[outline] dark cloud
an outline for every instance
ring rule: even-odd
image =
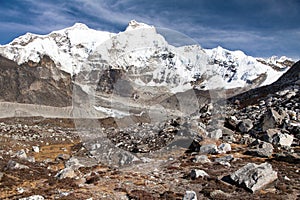
[[[54,30],[70,26],[77,22],[82,22],[95,29],[117,32],[124,30],[128,22],[132,19],[154,25],[158,27],[173,29],[182,33],[190,37],[200,43],[203,48],[212,48],[219,45],[233,50],[238,49],[242,50],[251,55],[256,56],[267,57],[273,55],[285,55],[296,58],[300,57],[298,51],[300,44],[300,16],[298,13],[300,9],[300,1],[296,0],[219,0],[167,0],[163,1],[159,0],[100,0],[83,0],[63,1],[55,0],[49,1],[27,0],[12,0],[8,1],[0,0],[1,4],[0,10],[1,14],[0,23],[1,44],[7,43],[17,36],[29,32],[44,34]]]

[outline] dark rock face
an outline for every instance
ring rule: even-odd
[[[21,103],[36,104],[60,107],[69,106],[71,105],[72,89],[71,78],[69,74],[62,71],[58,70],[54,63],[48,56],[44,56],[39,63],[28,62],[19,66],[14,62],[10,60],[0,56],[0,92],[1,94],[0,101],[14,102]]]

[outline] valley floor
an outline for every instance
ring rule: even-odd
[[[161,160],[120,169],[103,165],[90,157],[82,143],[71,119],[48,119],[36,117],[34,118],[8,118],[0,120],[0,199],[19,199],[32,196],[32,199],[139,199],[145,200],[149,199],[182,199],[187,191],[195,191],[199,199],[300,199],[300,168],[299,159],[291,161],[278,159],[274,157],[262,158],[251,155],[246,155],[247,145],[232,143],[230,153],[209,154],[207,158],[211,161],[231,154],[234,158],[228,166],[215,162],[192,162],[198,154],[194,153],[187,153],[185,149],[180,150]],[[223,178],[250,162],[258,164],[268,162],[278,174],[278,179],[263,189],[252,193],[234,184],[227,183]],[[196,169],[204,170],[209,176],[196,178],[191,175],[191,171]],[[295,148],[295,152],[300,150]]]

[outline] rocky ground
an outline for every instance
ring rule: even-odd
[[[7,199],[178,199],[299,199],[300,187],[300,167],[299,129],[300,125],[299,104],[299,88],[296,86],[287,90],[280,91],[262,100],[257,104],[239,108],[237,101],[235,105],[227,105],[223,123],[217,119],[211,119],[210,109],[204,109],[197,118],[176,119],[156,124],[141,123],[135,126],[123,128],[111,127],[110,119],[102,122],[107,133],[112,142],[128,151],[141,154],[153,151],[171,143],[178,136],[189,131],[196,133],[188,136],[195,139],[190,146],[180,148],[157,160],[153,159],[142,163],[133,164],[128,167],[118,168],[104,165],[98,161],[87,151],[80,138],[72,120],[68,119],[22,118],[9,118],[0,120],[0,140],[1,144],[0,169],[0,199]],[[135,133],[149,132],[148,137],[143,138]],[[224,124],[220,126],[210,126],[217,123]],[[206,107],[212,109],[212,105]]]
[[[299,62],[290,77],[281,80],[273,85],[239,95],[229,99],[226,104],[218,102],[213,103],[205,102],[196,114],[179,118],[173,118],[161,122],[151,123],[143,120],[129,126],[120,126],[111,118],[96,121],[101,125],[101,131],[112,144],[130,153],[139,159],[121,167],[106,164],[100,161],[94,153],[101,144],[101,138],[87,142],[72,119],[49,119],[40,117],[12,118],[0,119],[0,199],[136,199],[182,199],[186,200],[209,199],[300,199],[300,103]],[[160,154],[153,154],[160,150]]]

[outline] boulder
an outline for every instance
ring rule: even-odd
[[[252,135],[248,134],[243,134],[243,135],[239,142],[241,144],[247,144],[247,145],[251,143],[255,142],[256,139],[250,136]]]
[[[40,150],[39,146],[32,146],[32,150],[36,153],[39,153],[40,151]]]
[[[216,129],[218,130],[210,131],[212,132],[208,133],[208,137],[212,139],[217,139],[221,138],[223,134],[222,135],[222,130],[220,129]]]
[[[238,125],[238,130],[243,133],[248,133],[253,127],[253,122],[249,119],[245,119],[241,121]]]
[[[56,178],[61,179],[68,178],[72,178],[76,177],[76,173],[75,172],[72,168],[68,167],[66,168],[65,168],[59,171],[55,176]]]
[[[216,145],[214,144],[204,144],[206,145],[202,145],[200,148],[200,153],[209,154],[214,154],[218,153],[218,149]]]
[[[204,170],[194,169],[192,170],[191,171],[190,176],[192,179],[196,179],[200,177],[202,178],[205,177],[209,177],[209,176]]]
[[[197,197],[196,192],[192,191],[186,191],[185,196],[184,194],[183,200],[197,200]]]
[[[282,133],[278,133],[274,135],[273,138],[273,144],[278,146],[289,147],[291,146],[293,142],[294,136],[292,135]]]
[[[220,153],[225,153],[231,151],[231,145],[228,143],[223,143],[218,146],[219,152]]]
[[[229,155],[225,156],[218,158],[217,158],[213,161],[219,163],[222,162],[231,162],[233,159],[234,161],[234,159],[233,155]]]
[[[234,135],[233,134],[231,135],[224,135],[223,133],[222,140],[229,143],[230,143],[236,142],[236,139]]]
[[[234,182],[243,187],[251,191],[251,192],[255,192],[263,188],[274,181],[278,178],[277,173],[272,169],[272,165],[268,163],[263,163],[259,165],[252,163],[248,163],[248,164],[231,174],[230,177]]]
[[[234,116],[230,116],[230,117],[226,119],[227,123],[233,128],[236,129],[237,126],[240,121]]]
[[[210,193],[210,197],[213,199],[228,199],[232,196],[230,194],[223,192],[225,191],[219,190],[215,190],[211,192]]]
[[[27,159],[27,155],[24,149],[20,149],[22,150],[17,151],[15,155],[17,158],[23,159]]]
[[[193,162],[198,163],[202,163],[202,164],[206,163],[210,163],[211,162],[207,156],[205,155],[196,155],[193,161]]]
[[[278,129],[270,129],[266,130],[266,131],[262,137],[263,140],[270,143],[273,143],[273,139],[274,135],[277,135],[275,134],[280,133],[280,130]]]
[[[97,160],[93,159],[93,158],[77,156],[74,156],[72,157],[68,160],[65,162],[65,167],[68,168],[68,167],[74,169],[74,170],[79,169],[79,168],[84,166],[85,167],[90,167],[97,166],[98,164]],[[65,155],[65,157],[68,157],[68,155]]]
[[[269,108],[265,115],[263,117],[262,126],[262,130],[265,131],[269,129],[271,129],[275,128],[282,123],[283,117],[276,111],[272,108]]]
[[[259,144],[255,146],[255,148],[248,151],[247,153],[253,155],[261,157],[270,157],[273,153],[273,149],[274,151],[273,145],[267,142],[260,142]]]
[[[228,142],[231,143],[236,141],[234,137],[235,133],[235,132],[228,128],[224,127],[222,129],[222,138],[221,138],[224,142]]]
[[[29,169],[29,167],[25,165],[15,162],[17,161],[9,160],[7,164],[6,169],[14,170],[15,169]]]

